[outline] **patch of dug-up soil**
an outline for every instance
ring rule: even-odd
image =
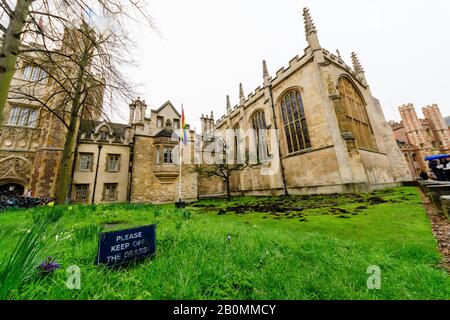
[[[372,205],[378,204],[387,203],[388,201],[380,197],[376,196],[372,196],[367,199],[367,202]]]
[[[275,203],[266,203],[268,204],[264,204],[250,205],[249,204],[245,205],[232,206],[225,208],[229,212],[233,212],[237,214],[244,214],[253,211],[253,212],[270,213],[274,212],[279,213],[291,212],[296,211],[303,211],[304,209],[305,208],[297,207],[285,207]]]
[[[331,207],[329,210],[334,214],[349,214],[350,212],[348,210],[341,208]]]
[[[212,208],[216,208],[216,205],[212,204],[211,204],[195,203],[191,205],[192,207],[201,208],[208,208],[208,209]]]
[[[348,194],[344,195],[334,194],[324,196],[316,195],[304,195],[270,198],[262,198],[256,203],[238,203],[234,202],[230,203],[223,209],[219,208],[213,204],[195,204],[191,206],[211,211],[216,211],[218,215],[224,215],[227,213],[233,213],[239,215],[248,214],[252,212],[267,213],[273,217],[278,217],[285,213],[284,218],[288,219],[297,217],[294,213],[302,215],[306,210],[315,209],[325,209],[324,214],[343,215],[356,215],[370,206],[390,202],[381,197],[373,194],[365,195],[357,193],[353,194]],[[351,211],[338,207],[349,203],[355,203],[359,205],[355,210]]]

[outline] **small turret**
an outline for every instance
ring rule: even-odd
[[[263,70],[264,87],[265,87],[269,86],[270,82],[269,74],[267,65],[266,60],[263,60],[262,64]]]
[[[131,126],[134,122],[136,106],[134,101],[132,101],[129,105],[129,123]]]
[[[351,56],[353,67],[354,72],[359,76],[365,81],[366,81],[365,74],[365,72],[362,66],[356,53],[354,52],[352,52]]]
[[[241,106],[244,105],[245,101],[245,97],[242,83],[240,83],[239,88],[239,92],[240,104]]]
[[[357,74],[364,73],[364,70],[362,66],[356,53],[354,52],[353,51],[351,55],[353,67],[354,70]]]
[[[226,108],[228,116],[230,113],[231,115],[232,110],[231,107],[230,98],[228,94],[226,97]]]
[[[205,133],[206,129],[206,119],[204,115],[205,114],[202,114],[200,119],[201,121],[201,130],[202,134]]]

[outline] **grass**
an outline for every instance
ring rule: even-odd
[[[9,256],[24,231],[32,225],[37,216],[53,210],[63,210],[64,214],[48,236],[50,253],[63,266],[53,275],[28,281],[12,294],[11,299],[450,299],[450,280],[447,272],[439,267],[441,259],[430,225],[416,188],[404,187],[367,194],[334,196],[241,198],[234,198],[229,202],[222,200],[203,200],[184,210],[177,210],[171,205],[158,206],[125,204],[121,205],[75,206],[8,211],[0,215],[0,259]],[[157,257],[122,269],[112,270],[94,265],[99,232],[157,223]],[[75,264],[81,268],[81,290],[69,290],[65,285],[68,275],[65,268]],[[368,290],[366,283],[369,275],[366,270],[373,264],[381,268],[381,290]]]

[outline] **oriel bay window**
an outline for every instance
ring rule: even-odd
[[[156,150],[156,164],[173,164],[174,162],[174,160],[173,147],[159,146],[158,146]]]
[[[281,101],[281,110],[283,125],[289,154],[290,153],[296,152],[310,148],[311,148],[311,144],[308,131],[305,114],[302,98],[300,92],[297,90],[291,90],[284,95]]]
[[[164,163],[165,164],[173,164],[173,148],[167,147],[166,146],[163,150],[163,154],[164,158],[163,157]]]

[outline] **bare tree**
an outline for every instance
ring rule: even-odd
[[[118,32],[125,20],[133,20],[137,13],[144,18],[147,25],[154,29],[151,19],[145,11],[145,0],[27,0],[15,0],[15,7],[10,0],[0,0],[0,83],[0,125],[3,121],[4,107],[7,100],[11,84],[17,65],[17,60],[21,52],[21,48],[31,39],[35,39],[40,36],[42,41],[47,42],[51,41],[54,45],[59,39],[54,36],[64,28],[73,25],[74,21],[79,22],[87,16],[91,19],[94,14],[101,19],[101,24],[109,24],[113,32]]]
[[[69,199],[70,181],[74,162],[75,150],[80,124],[82,118],[97,119],[101,118],[108,119],[108,115],[116,111],[118,103],[130,100],[135,94],[123,73],[121,67],[131,64],[129,48],[131,44],[123,25],[123,19],[131,16],[120,4],[119,0],[104,1],[98,0],[101,15],[96,15],[93,10],[82,2],[61,0],[62,7],[57,7],[44,1],[29,13],[41,15],[38,22],[35,16],[30,15],[30,23],[26,28],[28,35],[32,35],[32,44],[22,44],[19,49],[20,58],[44,71],[36,81],[23,81],[9,88],[9,96],[13,95],[15,100],[24,99],[39,105],[43,111],[40,117],[53,116],[66,128],[63,153],[58,173],[57,203],[63,204]],[[40,90],[43,82],[52,89]],[[42,15],[48,19],[46,25],[42,25]],[[134,8],[142,12],[138,5],[132,2]],[[93,22],[95,16],[100,18],[100,23]],[[81,13],[77,12],[76,8],[82,8]],[[108,97],[104,104],[104,96]]]
[[[193,171],[197,173],[201,177],[209,178],[216,177],[220,178],[224,182],[226,190],[226,196],[228,200],[231,198],[231,190],[230,179],[233,173],[240,171],[244,169],[248,166],[248,155],[246,152],[245,159],[245,163],[239,163],[235,157],[234,151],[227,147],[224,141],[221,141],[222,146],[218,148],[218,157],[214,157],[217,159],[211,164],[199,164],[194,166]]]

